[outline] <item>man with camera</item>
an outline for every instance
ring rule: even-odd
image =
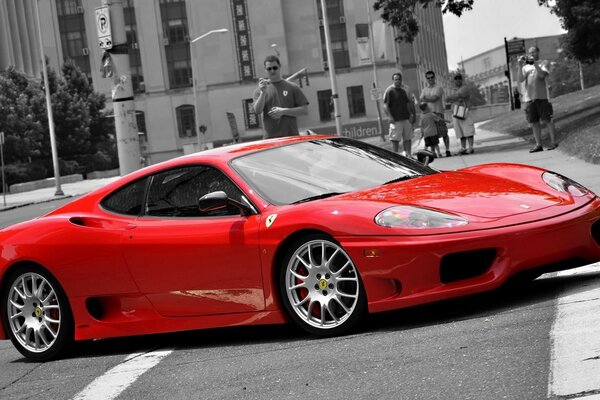
[[[530,47],[526,56],[522,56],[518,58],[519,66],[517,74],[517,79],[519,83],[524,82],[525,89],[523,97],[526,103],[525,110],[527,120],[532,128],[533,134],[536,144],[530,151],[530,153],[543,151],[541,135],[542,124],[548,127],[551,143],[546,150],[554,150],[558,145],[555,140],[555,129],[552,118],[553,114],[552,104],[548,100],[549,97],[546,78],[549,74],[549,61],[539,59],[539,49],[535,46]]]

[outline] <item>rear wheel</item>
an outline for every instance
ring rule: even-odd
[[[285,258],[284,264],[285,270],[281,273],[280,285],[283,302],[288,312],[292,318],[301,328],[310,333],[322,336],[330,336],[342,334],[353,328],[366,312],[366,298],[364,288],[358,272],[349,256],[342,247],[328,236],[319,234],[306,237],[295,243],[290,250]]]
[[[3,290],[2,301],[2,306],[5,324],[10,339],[19,352],[29,359],[36,361],[47,361],[55,358],[64,352],[73,339],[73,320],[67,299],[62,289],[54,277],[43,269],[34,266],[30,266],[16,271],[10,275]]]

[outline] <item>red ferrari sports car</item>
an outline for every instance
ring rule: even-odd
[[[337,335],[348,331],[368,312],[379,312],[486,291],[499,287],[515,274],[526,273],[530,279],[548,270],[569,268],[600,260],[600,200],[595,194],[564,176],[528,165],[490,164],[443,172],[372,145],[342,137],[322,136],[298,136],[230,146],[189,155],[141,169],[39,218],[0,230],[1,339],[10,339],[23,356],[40,361],[52,359],[64,352],[72,341],[237,325],[274,324],[292,321],[313,335]]]

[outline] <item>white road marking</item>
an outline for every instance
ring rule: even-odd
[[[110,400],[117,397],[143,374],[156,365],[164,358],[174,351],[172,349],[164,349],[146,353],[135,353],[130,355],[121,363],[93,381],[73,398],[73,400]]]
[[[589,287],[581,286],[567,291],[558,298],[557,310],[551,333],[551,360],[548,393],[548,397],[565,396],[571,399],[600,400],[600,286],[595,283]],[[600,273],[600,262],[587,266],[568,271],[559,272],[557,276],[567,276]]]

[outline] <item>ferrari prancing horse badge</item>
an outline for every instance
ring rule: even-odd
[[[268,228],[272,225],[275,220],[277,216],[277,214],[272,214],[266,218],[266,227]]]

